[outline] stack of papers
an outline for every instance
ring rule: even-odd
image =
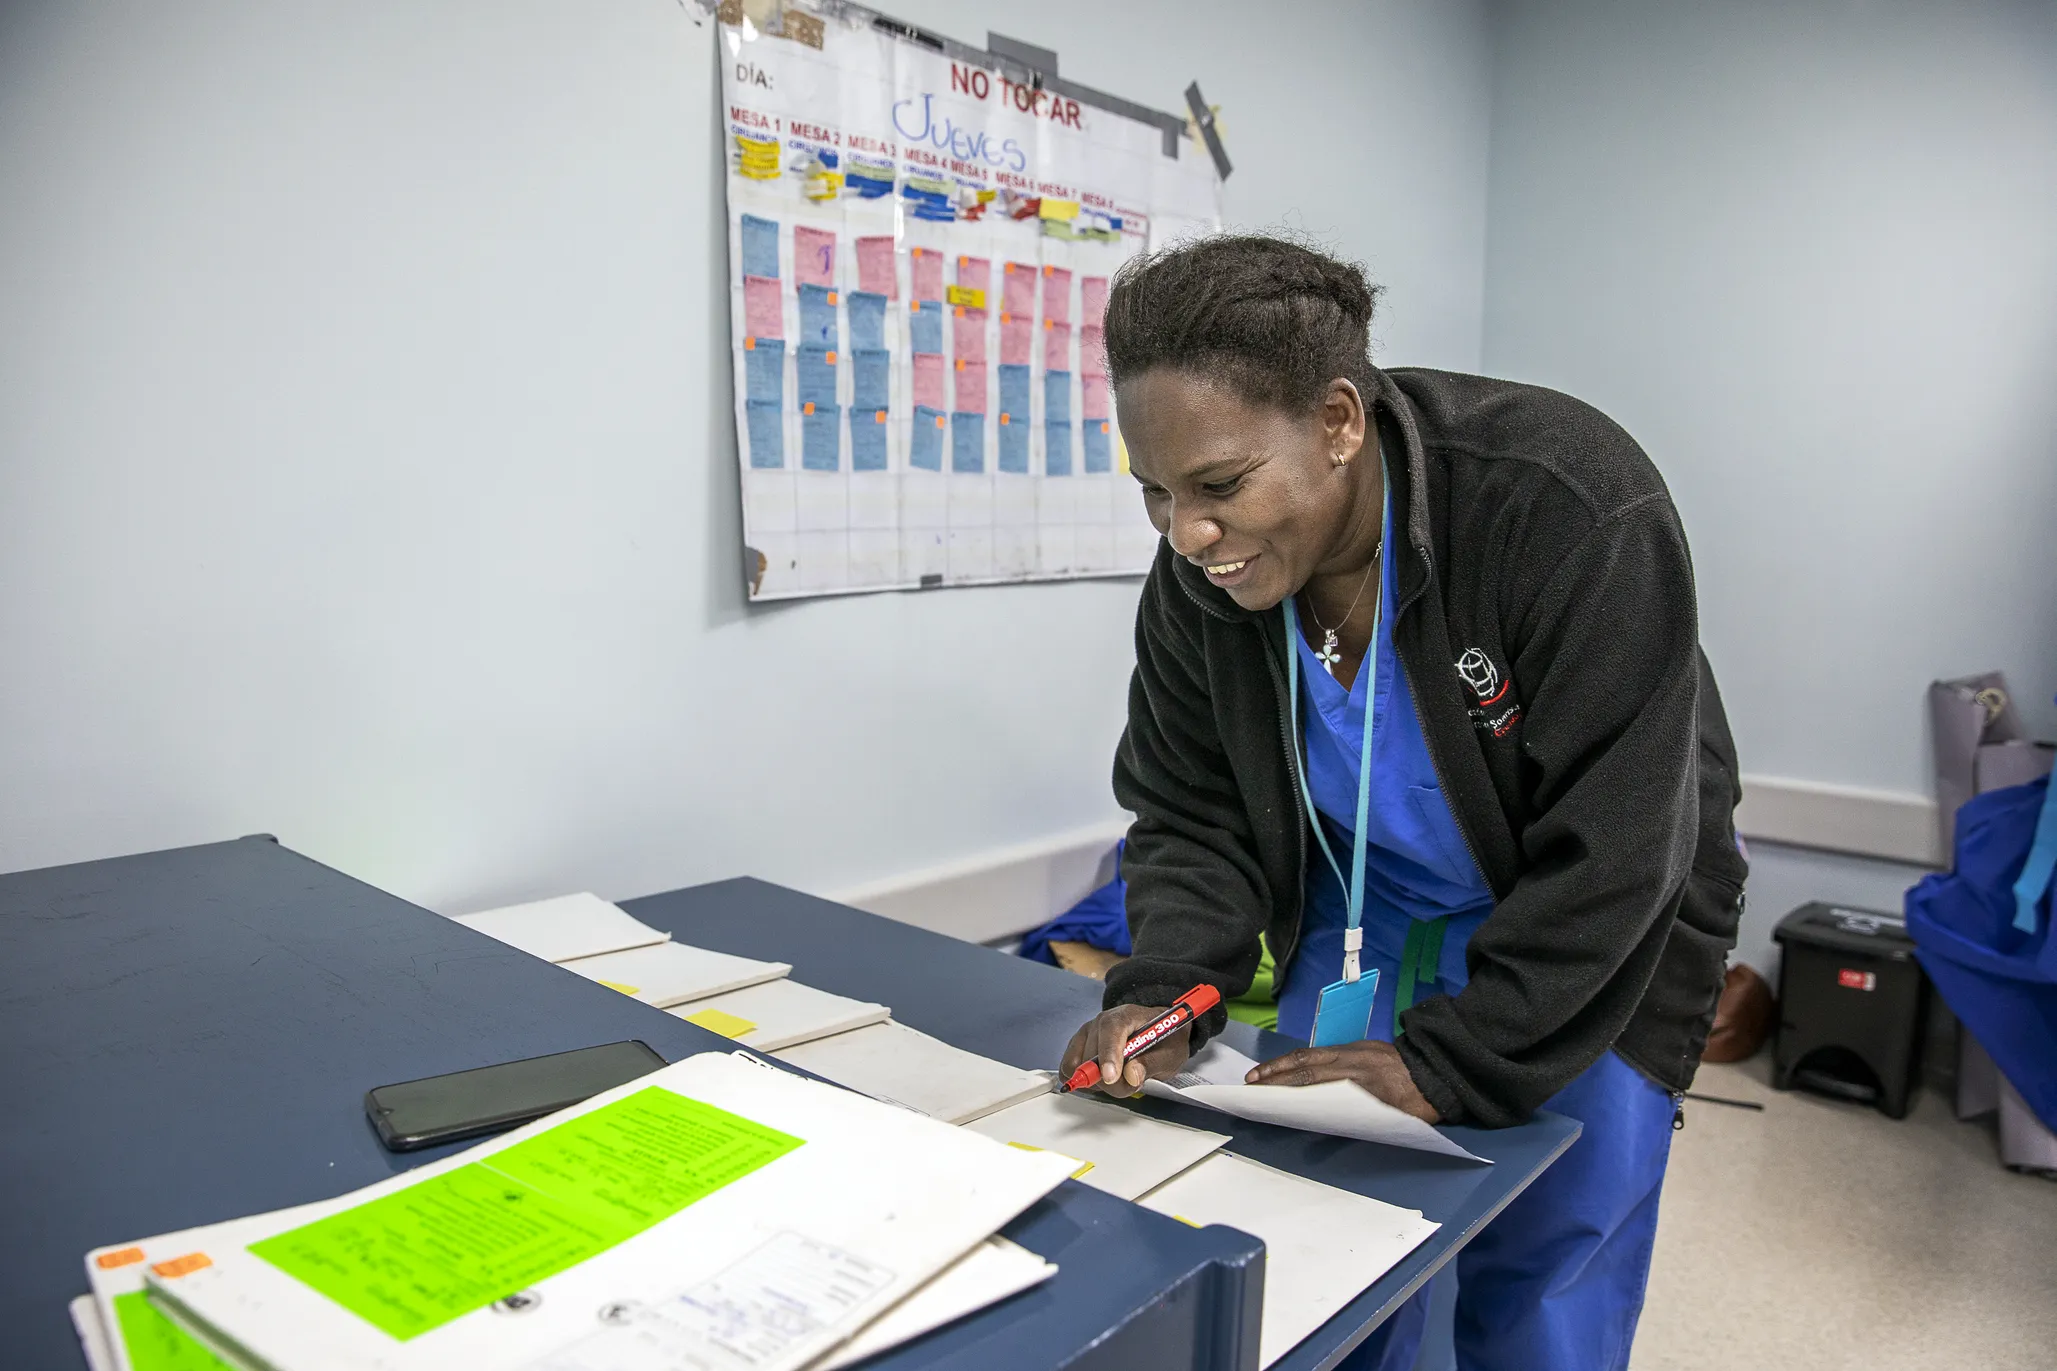
[[[1380,1100],[1352,1082],[1334,1081],[1308,1086],[1245,1085],[1244,1076],[1256,1063],[1217,1038],[1193,1055],[1182,1072],[1168,1081],[1147,1081],[1143,1092],[1157,1098],[1176,1099],[1242,1118],[1330,1135],[1382,1143],[1479,1162],[1490,1161],[1469,1152],[1427,1123]]]
[[[616,906],[587,892],[459,916],[454,920],[547,961],[563,962],[667,942],[671,935],[634,919]]]
[[[891,1013],[887,1007],[824,992],[788,979],[780,979],[732,992],[699,999],[669,1010],[672,1014],[756,1050],[769,1052],[885,1021]]]
[[[152,1364],[131,1336],[131,1322],[203,1366],[210,1347],[228,1366],[290,1371],[464,1366],[467,1371],[592,1371],[629,1365],[748,1366],[760,1371],[826,1367],[878,1351],[1048,1276],[1042,1259],[987,1239],[1070,1172],[1064,1158],[1020,1150],[729,1054],[701,1054],[488,1143],[332,1201],[166,1236],[91,1256],[101,1334],[131,1366]]]
[[[564,961],[564,968],[661,1009],[783,978],[792,969],[785,963],[764,962],[670,941],[628,950]]]
[[[1133,1200],[1208,1157],[1230,1140],[1225,1135],[1153,1119],[1122,1105],[1075,1094],[1047,1094],[985,1116],[966,1126],[991,1138],[1019,1148],[1038,1148],[1073,1158],[1080,1164],[1073,1178],[1124,1199]]]
[[[1279,1171],[1233,1154],[1221,1152],[1147,1194],[1139,1203],[1195,1226],[1223,1224],[1261,1238],[1266,1245],[1264,1294],[1260,1342],[1260,1366],[1269,1366],[1387,1272],[1440,1226],[1418,1213]]]
[[[1022,1070],[954,1047],[899,1023],[888,1021],[776,1051],[780,1059],[849,1088],[951,1124],[962,1124],[1051,1091],[1055,1081],[1052,1072]]]

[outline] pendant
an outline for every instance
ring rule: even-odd
[[[1334,678],[1336,666],[1340,659],[1338,631],[1325,629],[1323,642],[1314,655],[1322,662],[1329,673]]]

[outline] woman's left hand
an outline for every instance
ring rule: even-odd
[[[1246,1076],[1246,1084],[1300,1086],[1335,1080],[1350,1080],[1383,1101],[1431,1124],[1438,1122],[1439,1114],[1420,1092],[1402,1058],[1391,1043],[1369,1040],[1337,1046],[1303,1048],[1255,1066]]]

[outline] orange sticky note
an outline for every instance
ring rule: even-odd
[[[1000,416],[1000,422],[1003,426],[1007,426],[1011,424],[1011,415],[1003,411]]]
[[[830,291],[827,296],[827,304],[834,307],[838,302],[838,293],[834,291]]]
[[[826,363],[832,366],[836,364],[837,359],[837,355],[835,351],[831,350],[826,353]]]
[[[131,1247],[101,1254],[95,1260],[96,1266],[104,1270],[115,1269],[142,1261],[145,1255],[141,1247]]]
[[[812,415],[815,411],[815,403],[810,401],[803,404],[803,415]]]
[[[1013,274],[1015,270],[1015,263],[1008,261],[1003,265],[1003,274]]]
[[[1054,267],[1047,264],[1043,268],[1043,275],[1048,276],[1054,272]]]
[[[962,358],[957,358],[954,364],[955,370],[962,372],[966,366],[966,361]]]
[[[887,411],[883,409],[875,411],[875,423],[879,424],[883,424],[887,422]]]
[[[922,306],[922,302],[918,299],[912,301],[910,307],[912,312],[919,312]],[[916,250],[917,254],[920,250]]]
[[[969,257],[961,254],[958,260],[958,265],[961,270],[969,264]]]
[[[961,318],[965,316],[965,307],[961,305],[955,307],[955,316]]]
[[[935,426],[938,430],[945,428],[945,417],[939,413],[935,420]]]
[[[754,350],[756,341],[755,337],[746,337],[744,344],[746,351]]]
[[[199,1251],[176,1258],[156,1264],[150,1269],[161,1278],[172,1279],[212,1266],[211,1258]]]

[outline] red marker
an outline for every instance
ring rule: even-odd
[[[1192,1021],[1220,1002],[1219,991],[1209,985],[1200,985],[1189,991],[1162,1015],[1128,1038],[1121,1053],[1123,1063],[1144,1052],[1161,1040]],[[1102,1080],[1097,1058],[1089,1058],[1078,1067],[1059,1093],[1065,1093],[1092,1088]]]

